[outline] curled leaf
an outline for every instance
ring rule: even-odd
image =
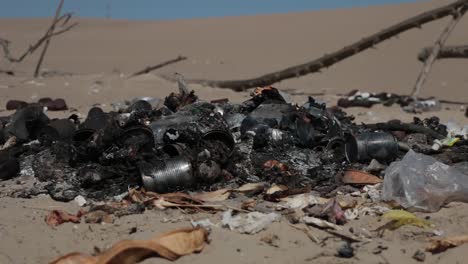
[[[383,230],[387,229],[391,230],[395,230],[402,226],[407,225],[411,225],[423,228],[430,227],[431,225],[428,221],[419,218],[415,215],[409,212],[402,210],[391,210],[389,211],[383,215],[383,217],[391,220],[391,221],[376,229],[379,230]]]
[[[265,183],[261,182],[262,183],[248,183],[243,185],[238,188],[233,190],[234,191],[240,192],[243,193],[254,192],[258,192],[263,191],[265,187]]]
[[[351,169],[346,171],[342,179],[343,183],[347,184],[351,184],[368,185],[381,183],[384,181],[383,180],[371,174],[362,171],[356,170],[351,170]]]
[[[45,221],[49,226],[57,226],[67,222],[78,223],[80,223],[82,212],[78,212],[77,215],[73,215],[63,211],[59,210],[53,210],[46,216]]]
[[[224,201],[228,199],[232,191],[226,188],[225,189],[221,189],[216,191],[210,192],[206,192],[198,193],[191,196],[195,198],[196,199],[201,200],[205,202],[213,202]]]
[[[91,256],[80,253],[72,253],[59,258],[50,264],[107,264],[116,263],[125,264],[136,263],[150,257],[157,256],[173,261],[182,256],[190,254],[194,252],[200,252],[204,247],[208,238],[208,231],[203,228],[187,228],[176,230],[169,232],[150,240],[128,240],[120,241],[109,249],[96,256]]]
[[[263,166],[265,170],[266,169],[276,169],[283,172],[288,170],[288,166],[287,165],[276,160],[269,160],[265,162]]]
[[[450,248],[456,247],[468,242],[468,235],[462,235],[460,236],[456,236],[439,239],[435,239],[431,240],[431,243],[426,247],[426,251],[433,252],[431,253],[437,254],[435,253],[440,253]]]

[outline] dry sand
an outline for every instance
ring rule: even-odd
[[[30,78],[38,55],[32,56],[22,63],[15,65],[0,61],[0,69],[10,69],[16,71],[16,76],[0,75],[0,107],[12,98],[32,101],[44,96],[65,98],[69,105],[84,116],[91,105],[98,104],[109,107],[110,103],[139,96],[163,97],[176,89],[175,84],[164,80],[159,76],[179,72],[190,78],[230,79],[251,77],[308,61],[413,15],[450,2],[446,0],[438,0],[408,4],[302,13],[170,21],[135,21],[92,19],[78,19],[79,27],[52,40],[43,68],[72,74],[36,79]],[[186,216],[179,223],[162,223],[162,219],[182,215],[178,212],[149,211],[144,214],[124,217],[109,225],[65,224],[57,228],[49,228],[43,220],[48,210],[55,209],[77,210],[76,205],[54,202],[48,196],[26,200],[1,197],[0,202],[0,263],[46,263],[58,256],[73,251],[93,252],[93,247],[105,248],[119,240],[129,238],[148,238],[156,234],[176,227],[190,225],[187,219],[207,217],[203,215]],[[214,227],[211,244],[200,254],[184,257],[177,261],[181,263],[365,263],[417,263],[411,257],[416,250],[424,248],[426,237],[420,229],[407,227],[374,240],[358,249],[356,257],[344,260],[326,256],[311,260],[321,252],[335,252],[341,240],[331,239],[322,247],[312,242],[302,233],[290,227],[284,221],[255,236],[241,235]],[[336,93],[345,93],[353,89],[380,92],[409,93],[421,68],[416,56],[421,48],[432,44],[449,19],[443,19],[416,30],[412,30],[330,68],[321,73],[281,82],[275,86],[290,92],[297,103],[305,102],[307,94],[322,92],[327,93],[322,98],[331,105],[336,103]],[[421,95],[453,100],[468,101],[468,60],[444,60],[436,63]],[[50,23],[50,19],[0,19],[0,37],[12,40],[13,54],[19,54],[40,36]],[[434,224],[447,235],[468,233],[468,204],[452,204],[430,217]],[[371,109],[353,109],[348,111],[362,121],[384,121],[394,118],[411,120],[412,116],[395,107],[375,107]],[[195,85],[191,86],[202,99],[226,98],[238,102],[248,98],[249,94]],[[435,256],[427,254],[426,263],[466,263],[468,244]],[[187,56],[188,60],[162,69],[154,73],[128,79],[128,75],[149,65],[173,58],[180,54]],[[454,120],[461,124],[467,123],[460,106],[446,105],[442,111],[423,115],[438,114],[443,122]],[[465,17],[450,38],[448,44],[467,44],[468,17]],[[377,219],[369,217],[352,222],[344,227],[375,227]],[[279,248],[274,248],[259,241],[261,237],[273,233],[280,237]],[[379,255],[371,252],[381,243],[389,248]],[[15,181],[3,183],[2,190],[8,189]],[[127,231],[136,226],[139,232],[129,235]],[[154,258],[144,263],[166,262]],[[211,217],[215,223],[221,218],[219,214]],[[314,229],[322,238],[326,234]],[[52,115],[68,115],[69,111]]]

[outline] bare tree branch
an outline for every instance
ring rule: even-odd
[[[360,40],[349,46],[343,48],[330,54],[327,54],[315,60],[299,65],[287,68],[283,70],[267,74],[256,78],[241,80],[230,80],[226,81],[216,80],[188,80],[188,82],[223,88],[228,88],[237,91],[242,91],[250,88],[262,86],[267,86],[286,79],[297,77],[320,71],[322,68],[329,67],[334,64],[374,46],[394,36],[413,28],[419,28],[423,25],[430,22],[447,16],[456,14],[461,7],[468,6],[468,0],[459,0],[451,4],[422,13],[391,26],[379,32]],[[168,77],[166,79],[172,79]]]
[[[449,23],[443,31],[437,40],[428,58],[425,62],[423,67],[416,81],[416,83],[413,89],[411,96],[415,98],[417,97],[429,74],[433,64],[438,56],[441,49],[452,32],[467,10],[467,7],[463,6],[457,13]]]
[[[53,21],[53,23],[49,27],[43,36],[37,40],[34,44],[29,46],[28,48],[20,57],[16,58],[12,56],[9,46],[12,43],[8,40],[0,38],[0,45],[3,50],[4,56],[9,62],[16,63],[22,62],[27,56],[32,54],[43,44],[48,40],[53,37],[64,33],[75,27],[78,23],[76,22],[66,27],[65,27],[72,17],[72,13],[66,13],[61,16],[57,19]],[[52,31],[51,28],[56,28],[60,22],[62,23],[58,26],[62,29],[56,31]]]
[[[183,56],[178,56],[177,58],[161,63],[153,66],[149,66],[145,68],[142,70],[136,72],[129,76],[129,78],[144,74],[148,73],[157,69],[164,67],[168,65],[182,61],[187,59],[187,57]]]
[[[45,43],[42,51],[35,69],[34,76],[36,79],[39,75],[39,71],[46,53],[51,40],[50,36],[46,41]],[[47,35],[49,35],[53,33],[55,29],[56,21],[60,19],[61,18],[60,14],[64,3],[64,0],[60,0],[58,7],[57,7],[55,15],[51,26],[50,27]],[[66,18],[64,23],[68,22],[68,18]]]
[[[458,46],[446,46],[442,47],[438,55],[437,59],[458,58],[468,58],[468,45],[462,45]],[[428,58],[433,48],[434,47],[426,47],[422,49],[418,55],[418,60],[425,62]]]

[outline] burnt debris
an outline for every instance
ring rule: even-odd
[[[18,109],[10,116],[0,118],[0,145],[0,180],[12,179],[20,174],[31,174],[38,183],[16,195],[27,198],[40,193],[48,193],[56,200],[69,201],[80,195],[93,200],[106,200],[126,192],[129,187],[138,186],[158,193],[199,189],[209,190],[224,186],[263,181],[285,185],[291,189],[312,189],[326,194],[340,186],[343,173],[348,169],[365,169],[370,162],[385,166],[402,156],[410,149],[439,157],[449,163],[468,160],[466,140],[461,140],[447,152],[431,147],[435,141],[447,137],[447,131],[437,118],[423,120],[417,119],[410,124],[393,121],[387,123],[358,125],[353,123],[353,117],[348,115],[339,108],[327,108],[325,104],[311,98],[302,106],[292,104],[286,94],[272,87],[255,89],[251,99],[239,104],[230,103],[226,100],[207,102],[199,100],[195,94],[184,89],[165,98],[164,105],[153,106],[148,100],[134,100],[132,104],[117,111],[106,112],[98,107],[91,108],[84,120],[79,120],[76,114],[64,119],[49,119],[44,112],[44,106],[48,109],[62,109],[67,105],[59,100],[41,99],[37,105],[10,101],[10,109]]]

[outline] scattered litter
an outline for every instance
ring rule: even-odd
[[[209,230],[212,228],[210,227],[216,226],[216,225],[212,223],[210,219],[204,219],[200,220],[196,220],[198,221],[190,220],[192,227],[201,227],[206,229]]]
[[[79,195],[75,197],[74,200],[80,207],[84,207],[82,206],[86,205],[87,201],[86,200],[83,196]]]
[[[222,225],[229,228],[231,230],[235,230],[241,233],[250,234],[254,234],[259,232],[267,228],[267,226],[276,221],[279,221],[280,215],[276,213],[265,214],[257,212],[251,212],[247,214],[243,215],[233,215],[233,211],[234,210],[230,209],[223,213],[222,221]]]
[[[425,253],[423,252],[424,251],[418,250],[413,254],[412,258],[420,262],[424,262],[426,257]]]
[[[342,258],[352,258],[354,255],[354,250],[349,242],[345,242],[338,248],[336,256]]]
[[[345,214],[336,199],[332,199],[327,202],[327,203],[304,208],[304,210],[308,216],[311,216],[319,218],[324,219],[334,224],[341,224],[341,225],[346,223],[346,219]]]
[[[261,241],[273,247],[279,248],[279,237],[275,234],[267,234],[263,236],[262,236],[260,240]]]

